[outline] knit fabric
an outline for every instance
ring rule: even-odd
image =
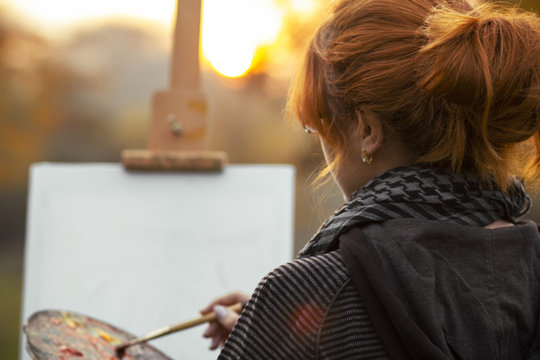
[[[290,262],[277,268],[261,281],[247,305],[220,355],[218,360],[241,359],[270,359],[281,360],[300,359],[304,360],[319,359],[334,360],[357,359],[388,359],[384,348],[380,341],[341,259],[339,251],[335,251],[326,254]]]

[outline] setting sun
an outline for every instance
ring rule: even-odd
[[[282,15],[272,0],[232,0],[228,1],[218,0],[205,0],[203,11],[202,46],[202,51],[204,56],[216,71],[228,77],[238,77],[249,71],[255,57],[258,48],[274,42],[279,33],[282,19]]]

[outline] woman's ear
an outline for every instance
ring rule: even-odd
[[[376,115],[364,109],[357,110],[358,128],[358,134],[361,146],[366,152],[368,154],[372,156],[381,148],[383,140],[383,125]]]

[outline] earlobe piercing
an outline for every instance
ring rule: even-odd
[[[365,149],[366,148],[362,148],[361,151],[361,158],[364,164],[370,165],[372,163],[373,157],[372,155],[369,155]]]

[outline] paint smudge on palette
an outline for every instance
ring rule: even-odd
[[[84,354],[77,350],[66,346],[65,345],[61,345],[59,349],[61,354],[65,356],[80,357],[84,356]]]
[[[62,360],[79,359],[93,359],[119,360],[115,350],[116,346],[131,340],[134,336],[106,323],[84,315],[63,311],[55,311],[48,310],[34,313],[23,328],[27,339],[27,349],[32,357],[39,360],[52,359]],[[170,358],[148,344],[139,344],[128,348],[122,359],[126,360],[159,359],[170,360]]]

